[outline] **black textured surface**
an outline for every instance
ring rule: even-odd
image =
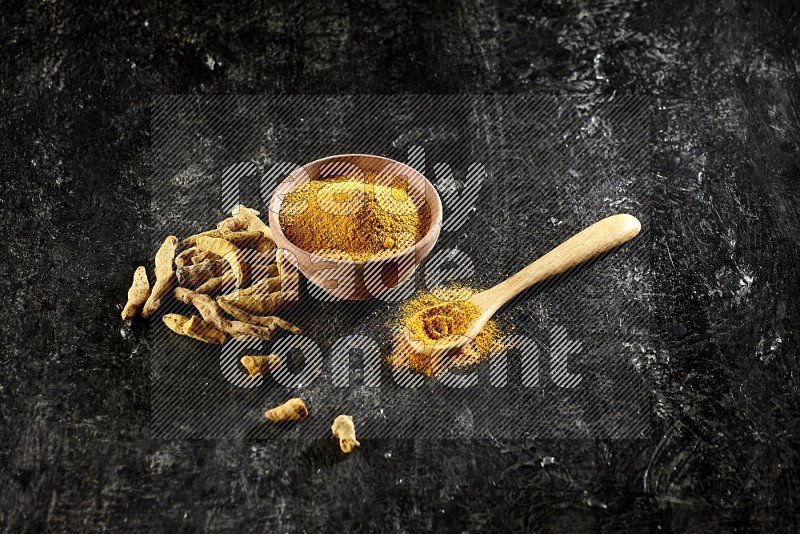
[[[284,531],[331,529],[591,529],[798,530],[798,403],[798,180],[800,176],[797,7],[791,2],[633,3],[496,3],[465,2],[373,5],[352,2],[188,8],[150,2],[136,9],[104,5],[8,2],[1,13],[0,173],[2,177],[2,377],[0,387],[0,527],[9,530],[232,529],[236,527]],[[345,460],[333,453],[330,443],[150,440],[148,337],[143,323],[122,335],[118,314],[132,268],[152,252],[148,189],[149,107],[153,94],[173,92],[332,93],[539,93],[599,98],[623,91],[651,95],[656,103],[653,296],[655,346],[643,354],[638,369],[652,391],[653,437],[636,441],[374,441]]]

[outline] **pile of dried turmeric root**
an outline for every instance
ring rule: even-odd
[[[164,314],[162,319],[166,326],[175,333],[207,343],[223,344],[229,336],[236,340],[250,339],[271,340],[279,328],[294,333],[301,333],[298,327],[274,315],[299,300],[299,273],[283,264],[269,228],[260,218],[260,212],[239,204],[232,209],[231,216],[219,222],[216,228],[183,239],[184,250],[177,254],[178,238],[171,235],[167,237],[155,255],[155,282],[151,288],[144,265],[135,270],[127,301],[121,313],[123,321],[138,316],[147,318],[154,314],[171,294],[177,301],[193,306],[199,314],[188,317],[174,313]],[[265,417],[272,422],[304,419],[309,413],[302,400],[296,398],[265,412]],[[341,450],[348,453],[358,446],[352,416],[340,415],[334,421],[331,432],[338,438]],[[249,356],[242,357],[241,362],[253,378],[283,365],[279,355]]]
[[[187,317],[177,314],[163,315],[163,322],[173,331],[208,343],[223,343],[228,335],[238,340],[248,338],[270,340],[279,328],[298,333],[298,328],[272,314],[297,300],[298,274],[294,271],[290,274],[283,269],[269,228],[259,217],[259,212],[238,204],[229,218],[218,223],[217,228],[183,239],[184,250],[176,256],[178,241],[176,236],[168,236],[155,255],[155,282],[151,289],[144,266],[136,268],[126,304],[122,312],[123,321],[140,314],[144,318],[150,317],[161,305],[171,292],[176,300],[194,306],[200,314]]]

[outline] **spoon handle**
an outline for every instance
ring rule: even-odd
[[[634,216],[627,214],[617,214],[601,220],[584,229],[497,286],[493,290],[493,300],[499,304],[504,303],[535,284],[565,272],[572,268],[628,241],[637,235],[641,228],[641,224]]]

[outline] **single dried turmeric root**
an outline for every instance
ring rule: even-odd
[[[259,217],[260,213],[254,209],[248,208],[241,204],[234,207],[231,212],[232,216],[223,220],[217,224],[217,230],[258,232],[264,236],[264,239],[256,243],[255,248],[261,252],[266,252],[276,248],[271,230]]]
[[[295,300],[298,295],[296,291],[280,291],[284,284],[292,283],[291,279],[274,276],[269,278],[262,279],[245,289],[240,289],[228,295],[218,297],[218,302],[223,306],[223,302],[246,312],[256,315],[267,315],[273,313],[278,309]],[[299,276],[295,273],[287,276]]]
[[[213,326],[194,315],[184,324],[184,332],[189,336],[199,340],[211,343],[218,344],[224,343],[226,336],[224,333],[214,328]]]
[[[195,264],[190,264],[176,269],[176,276],[178,283],[181,287],[194,287],[202,285],[211,279],[220,276],[224,273],[231,272],[228,268],[230,264],[222,259],[216,260],[208,260]]]
[[[250,314],[224,301],[218,301],[218,303],[223,310],[237,320],[242,322],[273,329],[280,328],[296,334],[302,333],[301,329],[291,323],[276,316],[258,316]]]
[[[270,250],[274,248],[274,243],[260,231],[234,231],[226,229],[214,229],[194,235],[183,240],[183,246],[192,247],[196,244],[197,239],[201,237],[207,237],[223,239],[239,247],[249,248],[266,251]]]
[[[187,265],[191,265],[191,259],[198,251],[195,246],[187,249],[176,255],[174,261],[176,269],[179,269]]]
[[[195,289],[196,292],[205,294],[218,293],[235,287],[236,279],[235,275],[232,271],[228,270],[221,275],[210,278],[204,282]]]
[[[268,278],[279,276],[279,266],[276,262],[266,263],[259,258],[255,258],[253,262],[248,262],[248,268],[250,272],[250,279],[262,280]]]
[[[167,327],[178,334],[188,336],[207,343],[220,344],[224,343],[226,337],[224,333],[214,328],[213,326],[194,315],[190,318],[177,314],[164,314],[163,321]]]
[[[237,340],[252,338],[268,340],[275,336],[275,328],[269,328],[246,323],[239,321],[232,321],[225,318],[222,309],[212,297],[184,288],[177,287],[173,294],[178,301],[195,306],[204,320],[212,325],[217,329],[231,336]]]
[[[219,261],[223,259],[215,254],[205,251],[198,251],[191,257],[191,263],[195,265],[199,264],[207,260]],[[196,248],[197,247],[191,247]]]
[[[221,258],[216,259],[209,259],[196,263],[178,268],[176,272],[178,283],[181,287],[196,287],[195,291],[206,294],[223,292],[236,287],[236,275],[229,269],[230,264]],[[260,280],[278,275],[278,266],[274,263],[267,264],[259,263],[256,259],[256,263],[252,264],[242,261],[242,266],[249,274],[248,278]],[[204,254],[201,252],[192,257],[192,261]]]
[[[188,317],[178,314],[167,314],[162,317],[162,319],[165,325],[172,331],[181,335],[184,335],[183,328],[184,324],[188,321]]]
[[[272,354],[270,355],[247,355],[242,357],[240,361],[247,370],[251,378],[254,378],[269,370],[270,371],[279,369],[283,364],[282,359],[276,354]]]
[[[196,247],[201,251],[212,253],[223,258],[230,266],[236,279],[236,287],[243,287],[245,280],[245,267],[240,250],[232,243],[223,239],[211,237],[198,237],[196,240]]]
[[[259,217],[260,213],[257,211],[242,204],[237,204],[231,211],[231,215],[234,220],[249,232],[260,232],[265,235],[268,239],[274,243],[275,241],[272,237],[272,231]]]
[[[155,255],[155,269],[154,269],[156,280],[151,293],[148,298],[143,307],[141,315],[143,318],[147,318],[159,308],[163,299],[170,290],[174,278],[173,261],[178,244],[178,240],[176,236],[170,234],[165,240]]]
[[[298,291],[277,291],[256,299],[250,299],[243,301],[227,298],[229,295],[217,297],[217,302],[224,310],[232,315],[238,310],[254,315],[267,315],[272,314],[286,307],[291,303],[296,301],[299,297]],[[246,307],[239,307],[242,305]]]
[[[150,295],[150,287],[145,268],[144,266],[138,266],[134,273],[132,284],[128,291],[128,300],[122,311],[121,316],[124,321],[132,318],[140,311]]]
[[[269,420],[273,422],[300,420],[308,417],[308,409],[302,400],[298,398],[293,398],[281,405],[265,412],[265,417]]]
[[[274,276],[258,280],[248,287],[243,289],[239,289],[227,296],[232,301],[237,301],[260,296],[267,295],[281,289],[281,278],[278,276]]]
[[[246,221],[238,220],[232,216],[220,221],[217,225],[217,229],[223,230],[236,231],[245,230],[247,225]]]
[[[177,269],[190,265],[196,265],[207,260],[222,260],[219,257],[211,253],[199,251],[196,247],[193,246],[179,253],[175,258],[175,265]]]
[[[345,453],[350,453],[357,447],[361,445],[356,438],[355,428],[352,416],[342,414],[336,417],[331,428],[333,435],[339,439],[340,450]]]

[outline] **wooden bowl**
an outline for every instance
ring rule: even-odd
[[[438,193],[430,182],[420,173],[407,165],[385,157],[363,154],[346,154],[326,157],[306,164],[292,173],[278,185],[271,199],[268,216],[274,239],[284,258],[292,263],[314,284],[335,298],[350,300],[364,300],[384,295],[408,279],[433,248],[439,236],[442,222],[442,206]],[[355,170],[404,178],[408,182],[407,191],[418,207],[426,202],[430,210],[430,225],[422,239],[412,246],[391,255],[372,260],[362,261],[346,259],[332,259],[301,249],[286,237],[280,224],[280,211],[286,194],[307,181],[343,175]]]

